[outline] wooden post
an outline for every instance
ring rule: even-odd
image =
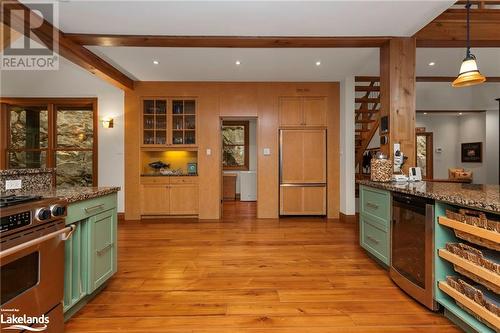
[[[400,143],[403,154],[408,157],[404,165],[403,171],[406,173],[409,166],[415,166],[415,138],[416,94],[415,90],[416,84],[415,68],[416,50],[416,43],[415,38],[394,38],[387,42],[380,50],[380,74],[381,108],[380,117],[388,116],[389,122],[388,133],[380,135],[386,135],[388,139],[387,144],[381,145],[381,150],[385,153],[392,159],[394,154],[393,147],[393,143]]]

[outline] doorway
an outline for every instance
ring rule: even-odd
[[[221,214],[224,219],[237,219],[256,218],[257,204],[257,118],[251,117],[247,118],[237,117],[225,117],[221,119],[221,171],[222,175],[221,192]]]
[[[416,134],[416,166],[421,168],[422,176],[423,179],[433,179],[433,132],[421,132]]]

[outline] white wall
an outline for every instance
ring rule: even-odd
[[[124,126],[124,92],[89,73],[61,57],[59,70],[55,71],[2,71],[0,81],[0,95],[6,97],[98,97],[98,115],[100,120],[106,116],[114,117],[114,128],[105,130],[99,122],[98,131],[98,186],[119,186],[123,189],[118,193],[118,212],[124,211]]]
[[[256,119],[249,119],[249,171],[257,171],[257,132],[256,127],[257,129],[257,123]],[[236,193],[240,193],[240,171],[224,171],[224,173],[232,173],[237,174],[236,187]]]
[[[355,214],[355,152],[355,102],[354,104],[355,96],[354,88],[355,84],[354,77],[347,77],[340,82],[340,212],[347,215],[351,215]]]
[[[484,150],[484,157],[486,164],[486,177],[489,183],[494,184],[500,184],[499,173],[500,168],[499,159],[499,147],[500,143],[499,130],[500,121],[499,114],[499,110],[498,108],[494,110],[488,110],[486,113],[486,146]]]
[[[441,179],[448,178],[448,168],[456,166],[464,168],[473,172],[473,182],[480,184],[498,184],[498,161],[499,157],[498,146],[498,130],[499,132],[498,110],[493,110],[486,112],[481,112],[473,114],[465,114],[461,116],[437,114],[417,114],[417,127],[425,127],[427,132],[433,132],[434,160],[434,178]],[[483,142],[483,163],[461,163],[461,143],[466,143],[469,142]],[[436,153],[436,148],[441,148],[443,153]]]

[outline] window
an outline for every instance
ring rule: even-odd
[[[2,124],[8,125],[1,129],[6,138],[6,145],[2,148],[4,155],[0,162],[0,168],[6,169],[27,168],[55,168],[56,172],[55,179],[57,186],[63,187],[76,186],[95,186],[97,182],[97,112],[95,99],[35,99],[23,98],[21,99],[2,99],[2,120]]]
[[[224,121],[222,126],[223,148],[223,170],[249,170],[249,149],[248,145],[249,137],[249,121]]]

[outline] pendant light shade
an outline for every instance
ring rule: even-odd
[[[461,65],[458,77],[452,82],[452,87],[463,87],[470,86],[483,83],[487,79],[480,73],[477,65],[476,58],[470,51],[470,9],[471,5],[469,0],[467,0],[466,6],[467,14],[467,26],[466,30],[467,34],[466,56]]]
[[[452,86],[455,87],[464,87],[479,84],[485,82],[486,78],[480,73],[478,68],[475,56],[469,52],[463,61],[461,65],[459,74],[457,78],[453,81]]]

